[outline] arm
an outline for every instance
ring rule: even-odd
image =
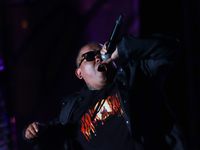
[[[45,132],[43,131],[48,127],[43,124],[36,122],[34,122],[28,126],[25,131],[25,135],[24,135],[26,139],[33,139],[37,137],[39,133]]]
[[[39,129],[41,129],[39,125],[38,132],[37,132],[35,128],[37,128],[38,127],[33,127],[34,128],[35,132],[34,136],[32,138],[32,132],[27,134],[30,134],[30,140],[29,138],[28,140],[29,136],[25,137],[25,133],[26,131],[29,132],[27,128],[23,131],[23,136],[25,140],[33,146],[38,146],[43,149],[47,149],[49,150],[54,149],[52,150],[59,149],[63,149],[63,147],[64,145],[66,149],[67,146],[70,146],[70,137],[72,136],[73,128],[74,128],[73,124],[68,122],[69,118],[71,113],[70,113],[77,101],[81,97],[78,97],[79,93],[75,93],[67,97],[63,98],[62,102],[61,103],[62,108],[61,111],[60,116],[56,119],[47,124],[43,124],[43,128],[44,127],[42,131]],[[32,130],[32,126],[31,128],[30,126],[31,130]]]
[[[63,126],[60,122],[59,119],[55,119],[55,120],[47,124],[43,124],[35,122],[34,122],[27,127],[23,132],[23,136],[25,141],[31,145],[31,146],[36,147],[43,149],[56,149],[60,147],[63,147],[64,140],[66,140],[66,138],[67,126]]]
[[[155,80],[160,87],[161,87],[170,69],[177,59],[180,51],[180,45],[178,40],[174,38],[162,35],[154,35],[150,37],[146,38],[138,38],[131,35],[127,35],[123,37],[119,43],[117,43],[117,47],[116,49],[108,60],[105,61],[109,62],[118,58],[118,57],[129,62],[131,63],[129,64],[134,64],[134,62],[140,61],[141,63],[141,67],[145,74],[149,76]],[[103,49],[102,53],[104,54],[108,51],[104,50],[106,49],[106,45],[105,43]]]
[[[147,38],[138,38],[131,35],[127,35],[123,37],[121,41],[117,44],[118,52],[119,56],[125,59],[130,59],[128,60],[135,61],[144,59],[149,60],[157,60],[165,58],[171,61],[175,61],[176,60],[179,53],[179,49],[180,45],[178,40],[174,38],[162,35],[157,34]]]
[[[161,87],[169,71],[178,58],[180,50],[180,45],[178,40],[174,38],[166,36],[160,35],[154,35],[150,38],[137,38],[129,35],[125,37],[124,37],[118,45],[117,44],[119,56],[128,60],[133,63],[138,60],[141,61],[141,66],[146,75],[147,75],[154,79],[160,87]]]

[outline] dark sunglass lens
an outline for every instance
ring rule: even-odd
[[[95,55],[94,52],[88,52],[86,57],[84,58],[88,61],[93,61],[95,59]]]
[[[95,60],[95,56],[98,54],[100,54],[100,50],[96,51],[91,51],[84,54],[83,54],[82,58],[83,56],[85,60],[86,58],[86,61],[91,61]]]

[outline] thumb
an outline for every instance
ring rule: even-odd
[[[114,60],[111,58],[109,58],[104,60],[103,59],[102,63],[108,64],[112,61]]]

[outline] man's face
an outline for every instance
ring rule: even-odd
[[[113,75],[113,73],[116,68],[116,66],[114,62],[112,62],[108,64],[102,63],[101,55],[100,54],[96,54],[98,55],[94,56],[94,60],[91,60],[87,61],[87,59],[83,59],[83,60],[79,68],[76,69],[76,74],[79,79],[84,79],[84,80],[89,88],[92,89],[100,89],[110,81]],[[77,61],[79,61],[82,55],[92,51],[96,51],[101,50],[101,45],[96,43],[92,43],[87,45],[82,48],[77,59]],[[84,55],[86,56],[88,55]]]

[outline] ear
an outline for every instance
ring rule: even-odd
[[[84,79],[83,78],[81,74],[81,69],[79,68],[78,67],[75,71],[76,76],[80,79]]]

